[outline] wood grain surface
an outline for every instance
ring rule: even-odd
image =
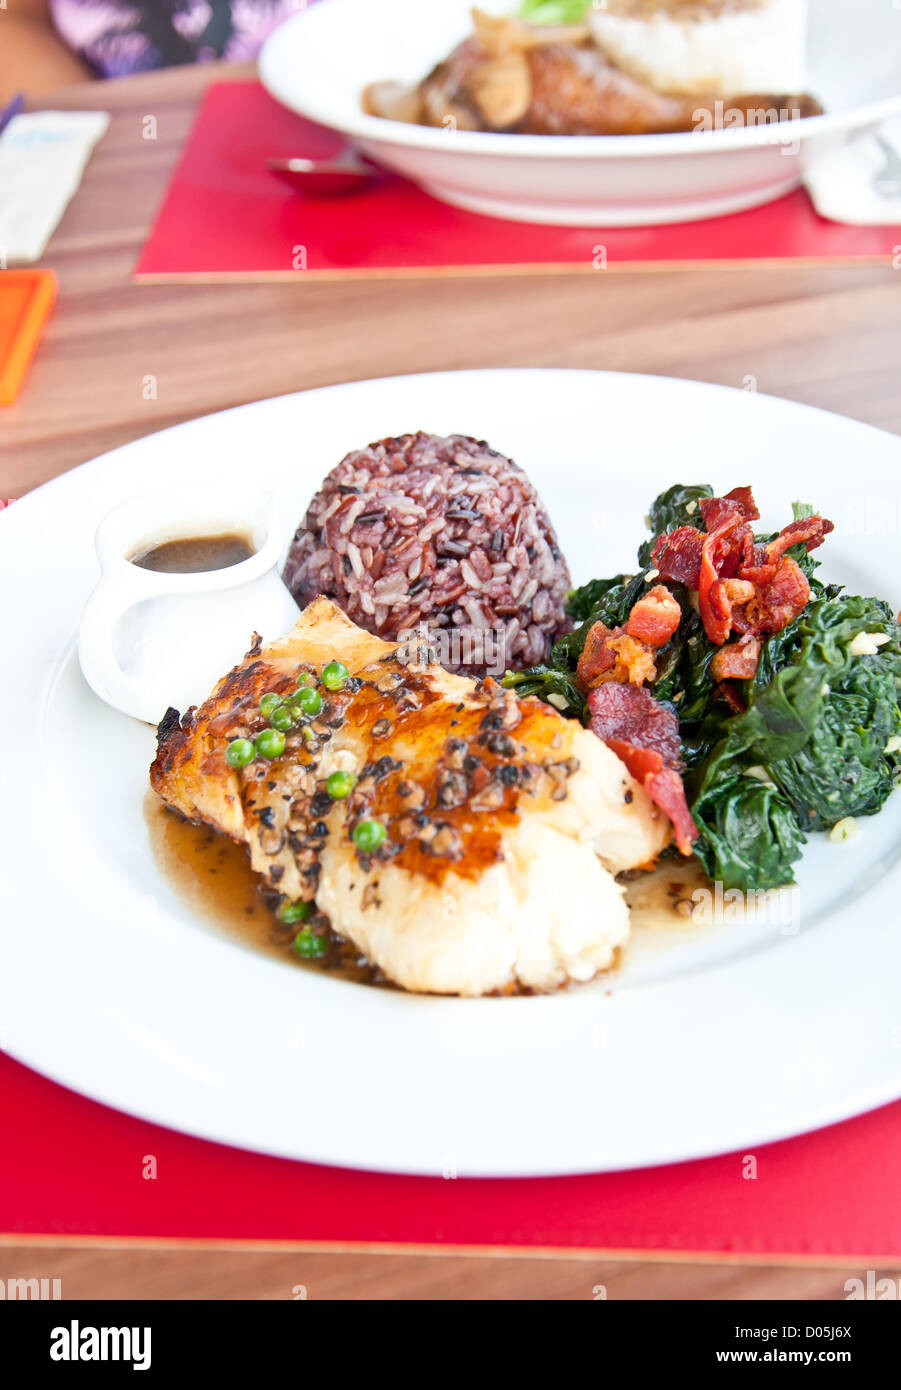
[[[841,1301],[846,1298],[845,1281],[866,1276],[862,1268],[778,1268],[738,1264],[558,1257],[423,1254],[345,1253],[257,1250],[149,1248],[95,1245],[0,1246],[0,1281],[19,1278],[60,1278],[62,1299],[116,1299],[334,1300],[477,1301],[481,1300],[592,1301],[599,1300],[755,1300],[760,1299]],[[875,1277],[899,1278],[899,1270],[878,1270]]]
[[[60,299],[19,401],[0,415],[0,495],[12,498],[116,445],[182,420],[254,399],[341,381],[430,370],[517,365],[604,368],[701,379],[792,398],[901,432],[901,394],[898,383],[901,336],[901,273],[888,268],[738,266],[575,277],[450,278],[317,284],[137,286],[129,278],[203,89],[212,80],[248,77],[249,68],[192,68],[70,88],[41,102],[45,107],[109,109],[114,119],[44,260],[60,278]],[[63,1279],[64,1297],[288,1298],[303,1283],[311,1299],[590,1299],[601,1284],[610,1298],[841,1298],[849,1270],[558,1258],[161,1249],[12,1245],[0,1246],[0,1279],[42,1274]],[[158,381],[157,399],[144,400],[143,381],[150,374]],[[156,117],[157,139],[143,138],[148,115]]]

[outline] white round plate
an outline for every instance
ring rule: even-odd
[[[365,115],[359,100],[368,83],[389,78],[415,84],[472,30],[470,0],[334,0],[323,0],[287,21],[270,36],[259,58],[260,80],[277,100],[308,118],[345,134],[368,156],[418,182],[442,200],[494,216],[527,222],[604,227],[690,221],[739,211],[777,198],[800,184],[804,163],[856,133],[901,111],[901,51],[898,8],[887,0],[813,0],[809,7],[809,90],[824,103],[826,114],[784,126],[775,125],[644,136],[548,136],[468,132],[411,125]],[[516,7],[511,0],[483,0],[482,9],[506,14]]]
[[[704,929],[661,952],[637,949],[616,976],[549,997],[461,999],[420,997],[337,980],[255,952],[196,917],[154,866],[142,809],[154,743],[153,731],[106,707],[85,687],[74,652],[80,611],[98,573],[92,542],[95,525],[109,508],[139,492],[191,481],[234,498],[249,483],[277,488],[288,535],[322,477],[351,447],[418,428],[483,437],[525,466],[546,500],[576,581],[632,568],[649,500],[672,482],[710,481],[719,490],[753,482],[767,527],[785,523],[792,499],[811,500],[837,523],[823,552],[825,577],[900,602],[901,441],[844,418],[750,393],[670,379],[574,371],[511,370],[439,374],[360,382],[262,401],[151,435],[65,474],[0,513],[0,628],[10,660],[0,691],[2,778],[0,785],[0,1027],[5,1050],[51,1077],[115,1107],[196,1135],[287,1156],[370,1169],[490,1175],[554,1174],[649,1165],[748,1147],[841,1119],[901,1096],[899,1036],[901,795],[844,847],[817,836],[806,853],[790,910],[765,921]]]

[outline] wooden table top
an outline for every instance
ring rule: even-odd
[[[901,274],[888,267],[741,267],[600,274],[596,277],[539,276],[245,285],[135,286],[129,279],[203,90],[210,81],[250,76],[250,68],[195,67],[67,89],[42,102],[43,107],[108,109],[113,120],[44,259],[60,279],[60,298],[18,403],[3,409],[0,431],[0,496],[14,497],[112,447],[185,419],[262,397],[371,376],[457,368],[516,366],[603,368],[693,378],[770,393],[826,408],[901,433],[901,392],[896,388],[901,337]],[[294,1285],[306,1284],[310,1298],[592,1298],[595,1285],[605,1284],[610,1298],[841,1298],[843,1281],[860,1270],[755,1268],[732,1265],[581,1259],[303,1253],[78,1247],[35,1250],[8,1244],[0,1248],[0,1279],[40,1271],[64,1277],[64,1297],[291,1298]],[[158,378],[157,399],[145,400],[141,388],[147,374]],[[143,139],[143,117],[156,116],[158,139]]]

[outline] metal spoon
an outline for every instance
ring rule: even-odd
[[[278,177],[295,189],[313,197],[340,197],[360,191],[372,183],[382,173],[377,167],[349,147],[334,159],[273,158],[267,159],[267,167]]]
[[[889,141],[883,135],[876,133],[874,138],[885,155],[885,164],[872,179],[872,186],[880,195],[886,198],[895,198],[901,196],[901,155]]]

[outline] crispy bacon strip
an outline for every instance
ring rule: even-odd
[[[741,507],[745,521],[753,521],[759,519],[760,514],[750,486],[742,486],[732,489],[726,496],[726,500],[735,501]]]
[[[748,634],[767,635],[781,631],[803,611],[810,597],[809,582],[797,563],[791,557],[783,556],[776,565],[768,568],[765,577],[755,582],[755,596],[744,605],[733,609],[732,623],[736,630]]]
[[[760,514],[750,487],[737,487],[721,498],[703,499],[700,503],[701,514],[708,532],[718,529],[726,518],[737,517],[740,522],[750,522],[759,518]]]
[[[738,642],[723,646],[714,656],[711,663],[711,672],[715,680],[719,682],[731,679],[751,679],[756,673],[760,657],[760,641],[749,632],[744,634]]]
[[[698,588],[699,608],[706,633],[712,642],[722,644],[727,640],[732,626],[732,606],[725,588],[725,581],[720,580],[705,547]]]
[[[810,588],[802,571],[784,552],[801,543],[810,551],[818,546],[834,528],[832,522],[819,517],[804,518],[789,524],[766,546],[755,545],[751,523],[760,516],[750,488],[740,486],[722,498],[705,499],[699,504],[706,532],[687,526],[657,538],[651,557],[662,578],[684,583],[697,591],[701,617],[709,640],[721,646],[727,643],[731,630],[760,636],[781,630],[801,613],[809,600]]]
[[[745,711],[747,705],[738,688],[733,681],[727,680],[718,684],[715,688],[717,695],[729,705],[735,712],[740,713]]]
[[[626,624],[626,631],[630,636],[655,648],[664,647],[678,629],[682,616],[681,606],[664,585],[655,585],[633,606]]]
[[[732,578],[723,581],[724,593],[733,607],[746,603],[755,596],[755,586],[745,579]]]
[[[682,767],[678,720],[674,712],[660,704],[644,687],[608,682],[592,690],[588,697],[589,727],[621,760],[672,822],[677,846],[682,854],[689,855],[698,832],[689,811],[680,774]]]
[[[583,689],[587,690],[607,681],[624,682],[640,685],[645,681],[654,681],[657,673],[652,649],[620,627],[612,630],[598,621],[589,629],[584,648],[577,665],[577,678]]]
[[[808,553],[822,544],[826,536],[834,530],[834,524],[829,520],[814,516],[793,522],[786,526],[773,541],[766,546],[766,559],[768,564],[775,564],[786,551],[796,545],[803,542]]]
[[[686,802],[683,783],[678,771],[664,765],[660,753],[642,749],[621,740],[609,739],[607,745],[625,765],[630,773],[672,822],[677,846],[681,853],[687,856],[692,853],[692,845],[698,834]]]
[[[621,682],[629,682],[637,686],[642,685],[645,681],[652,682],[656,679],[657,673],[653,652],[646,644],[633,637],[622,629],[617,629],[609,641],[609,646],[615,652],[616,662],[611,678]]]
[[[732,625],[732,605],[725,587],[726,580],[735,574],[750,528],[746,517],[759,515],[749,489],[741,489],[742,498],[709,499],[701,503],[701,512],[708,529],[703,541],[698,590],[700,614],[707,634],[711,641],[721,645],[727,641]]]
[[[658,537],[652,552],[652,561],[661,578],[684,584],[691,589],[697,590],[700,570],[704,534],[693,527],[683,526]]]
[[[583,689],[590,689],[596,685],[612,671],[616,663],[616,653],[608,646],[608,640],[614,633],[602,623],[596,622],[588,631],[584,647],[577,664],[577,679]]]
[[[681,743],[677,718],[673,710],[664,706],[644,688],[606,685],[591,692],[588,701],[592,730],[605,741],[612,738],[624,740],[637,746],[660,753],[666,764],[681,771]]]

